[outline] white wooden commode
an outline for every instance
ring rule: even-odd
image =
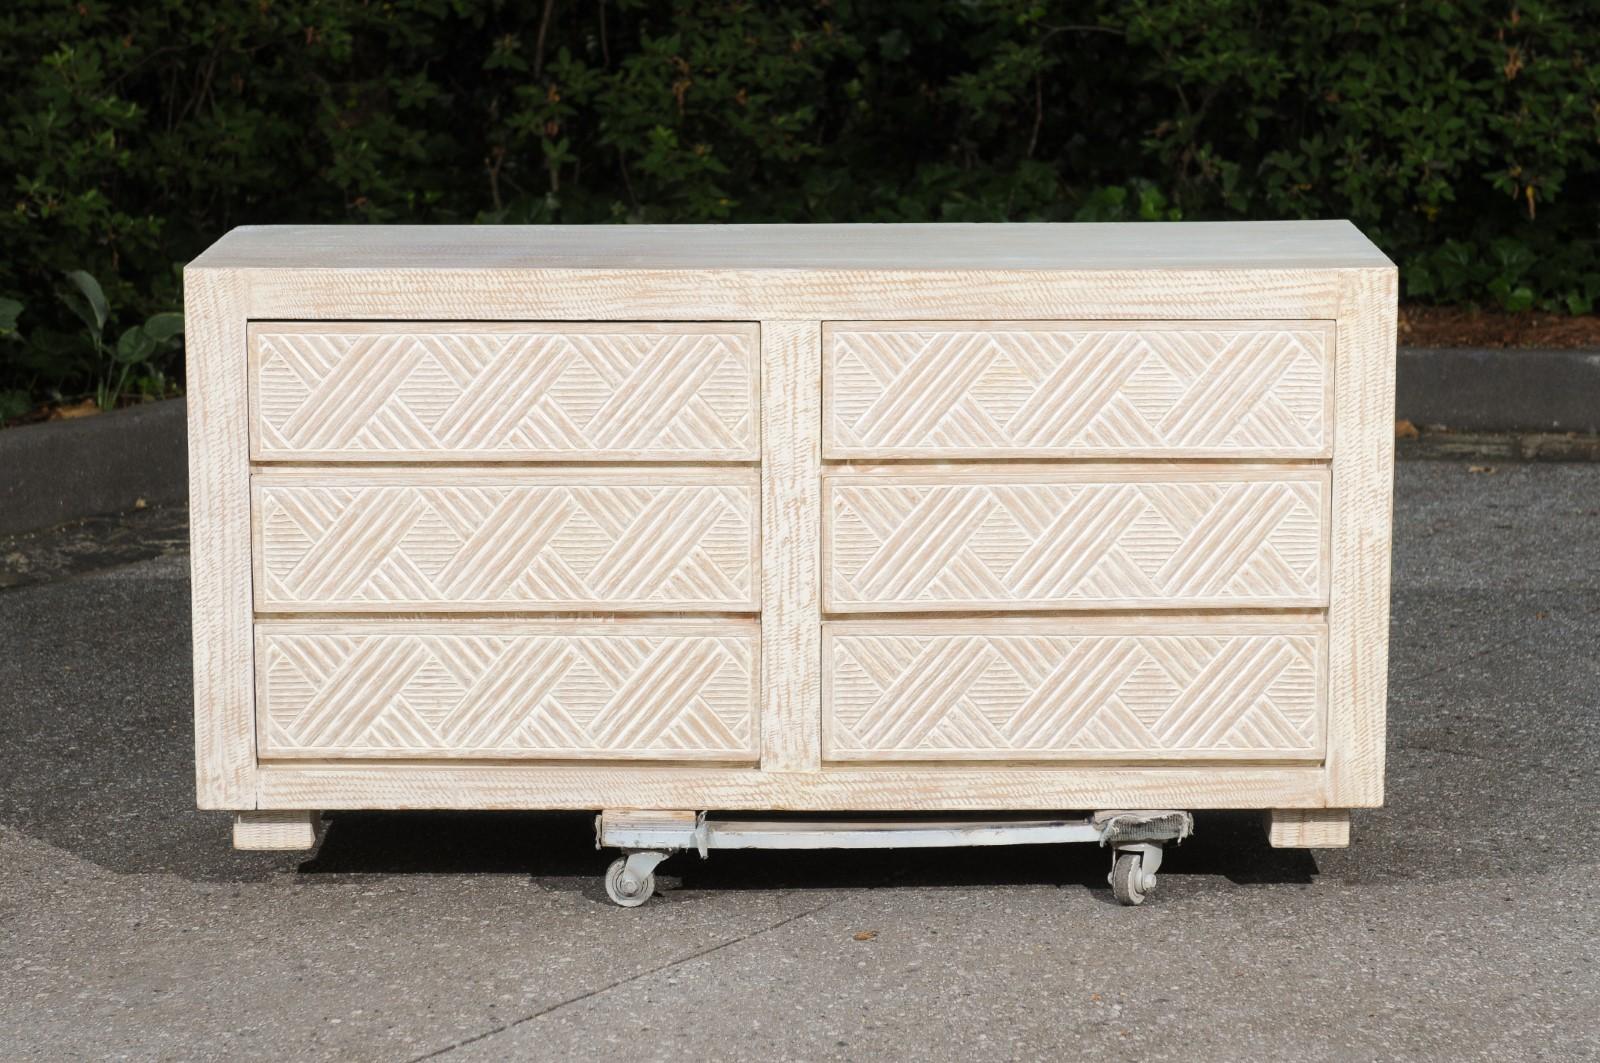
[[[1264,809],[1274,846],[1346,845],[1349,810],[1382,802],[1397,275],[1391,263],[1347,222],[1217,224],[627,227],[272,227],[235,229],[187,268],[198,804],[235,812],[234,843],[242,848],[309,848],[320,809],[601,809],[601,839],[634,854],[610,876],[614,898],[643,901],[655,862],[673,849],[753,844],[932,844],[975,837],[971,823],[743,823],[704,812],[1022,813],[1135,810],[1130,818],[1001,820],[987,841],[1093,837],[1125,851],[1124,901],[1153,885],[1160,842],[1186,833],[1189,809]]]

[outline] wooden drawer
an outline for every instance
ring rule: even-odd
[[[444,469],[405,471],[352,470],[260,471],[252,480],[255,606],[260,611],[386,612],[412,610],[471,611],[755,611],[759,609],[758,475],[754,469],[553,470],[538,472]]]
[[[414,622],[374,621],[260,622],[255,626],[257,737],[260,758],[576,758],[754,762],[757,755],[758,626],[754,621],[678,622]]]
[[[1198,607],[1321,607],[1328,601],[1327,553],[1328,471],[1322,468],[1082,466],[1055,468],[946,469],[910,473],[891,468],[824,476],[823,594],[825,611],[850,612]]]
[[[1323,622],[1273,618],[1218,617],[1199,620],[971,620],[825,623],[823,755],[833,761],[912,760],[1147,760],[1180,759],[1316,760],[1324,753],[1327,638]]]
[[[1333,324],[1325,321],[1083,323],[1078,322],[964,322],[832,323],[824,327],[824,456],[838,458],[1018,458],[1095,456],[1319,458],[1331,455]]]
[[[593,324],[299,323],[254,323],[249,330],[252,459],[265,460],[758,460],[758,326],[747,324]]]

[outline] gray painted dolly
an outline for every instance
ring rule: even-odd
[[[916,848],[1093,842],[1113,849],[1113,864],[1108,879],[1120,904],[1140,905],[1154,888],[1166,842],[1180,842],[1194,832],[1192,814],[1175,810],[1104,811],[1079,819],[1022,819],[980,818],[949,820],[742,819],[717,817],[707,813],[605,811],[596,819],[597,848],[618,847],[624,854],[611,864],[604,878],[607,895],[618,905],[637,908],[655,894],[655,867],[676,852],[694,850],[703,858],[713,849],[831,849]]]

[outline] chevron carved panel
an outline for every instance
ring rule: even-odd
[[[1078,482],[1049,474],[986,481],[940,482],[925,475],[839,475],[826,478],[826,608],[835,611],[1094,608],[1186,606],[1321,606],[1328,600],[1323,544],[1328,482],[1325,470],[1309,470],[1253,479],[1197,478],[1142,482],[1131,473]]]
[[[1230,633],[1221,621],[1215,633],[1154,634],[1026,633],[1000,635],[978,631],[945,634],[854,632],[847,623],[830,632],[827,645],[830,679],[824,728],[828,759],[1159,759],[1170,757],[1317,759],[1323,751],[1324,633]]]
[[[257,626],[258,743],[261,757],[463,757],[552,758],[575,757],[754,761],[756,754],[757,635],[754,626],[734,622],[718,633],[640,631],[621,624],[609,629],[515,631],[482,623],[458,632],[391,625],[380,631],[349,624],[328,630],[266,624]]]
[[[1261,456],[1326,456],[1330,451],[1331,330],[1323,324],[1233,326],[1205,322],[1183,327],[1097,325],[956,326],[947,324],[831,325],[825,344],[829,399],[825,415],[825,453],[835,457],[909,456],[1004,457],[1108,455]]]
[[[756,476],[744,470],[674,475],[663,469],[618,476],[476,476],[466,470],[351,480],[336,476],[256,479],[257,608],[265,610],[380,611],[438,608],[461,610],[756,610],[757,567]]]
[[[398,457],[528,459],[532,458],[756,460],[759,456],[754,326],[562,326],[558,329],[375,325],[266,327],[252,331],[255,457],[278,459],[392,460]]]

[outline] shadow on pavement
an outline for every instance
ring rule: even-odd
[[[589,893],[616,852],[594,849],[593,816],[587,813],[353,812],[328,815],[317,855],[297,865],[306,877],[375,874],[526,874],[538,879],[579,879],[566,887]],[[661,872],[693,890],[823,890],[892,887],[946,887],[1052,885],[1104,892],[1110,853],[1090,845],[1024,846],[952,849],[715,852],[704,862],[692,853],[676,855]],[[1197,817],[1197,836],[1168,851],[1162,874],[1174,876],[1220,876],[1239,884],[1308,884],[1319,870],[1307,851],[1270,849],[1256,814],[1209,813]]]

